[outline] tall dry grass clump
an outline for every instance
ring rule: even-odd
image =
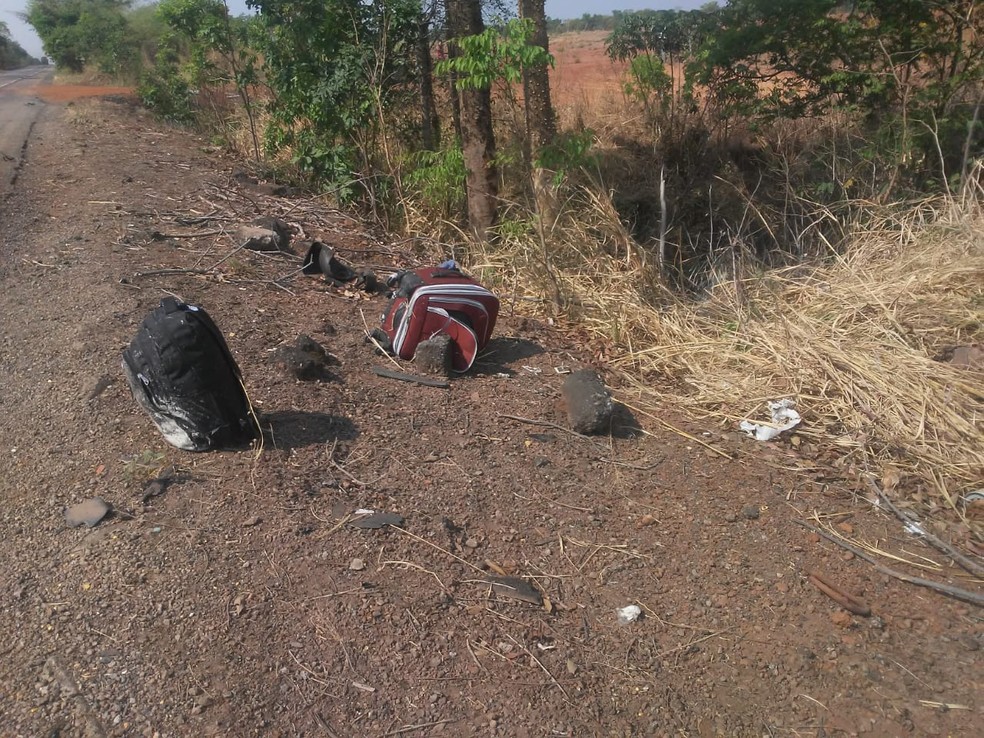
[[[512,284],[512,294],[562,308],[580,327],[615,344],[610,364],[624,375],[633,402],[654,407],[666,399],[735,429],[740,419],[767,417],[766,401],[790,396],[805,419],[796,433],[836,452],[837,462],[846,471],[881,473],[888,464],[910,479],[903,487],[932,506],[946,506],[961,514],[960,495],[984,485],[984,374],[938,360],[955,346],[984,342],[984,220],[979,207],[932,200],[891,212],[859,207],[846,243],[820,263],[729,276],[710,289],[704,300],[683,299],[660,287],[658,277],[611,215],[604,197],[593,195],[593,207],[556,224],[535,243],[516,239],[478,257]]]

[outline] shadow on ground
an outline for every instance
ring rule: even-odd
[[[538,344],[528,340],[519,338],[498,337],[491,340],[477,358],[471,373],[477,375],[491,375],[503,373],[513,376],[517,372],[510,365],[537,355],[544,353],[543,347]]]
[[[276,448],[284,450],[297,449],[336,441],[350,441],[358,438],[359,430],[348,418],[321,413],[304,411],[278,411],[265,414],[261,419],[261,424],[267,437]]]
[[[612,417],[611,430],[611,434],[614,438],[621,439],[633,439],[639,437],[642,433],[642,427],[638,420],[632,412],[626,405],[616,402]]]

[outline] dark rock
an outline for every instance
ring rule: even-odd
[[[295,341],[293,345],[283,345],[274,352],[274,360],[282,364],[291,376],[303,381],[324,380],[332,378],[328,366],[338,366],[338,361],[320,344],[308,336],[301,334]]]
[[[584,434],[596,434],[609,432],[615,407],[610,393],[598,373],[592,370],[585,369],[574,372],[567,377],[562,388],[562,394],[570,425],[574,431]]]
[[[755,520],[759,518],[761,511],[759,505],[749,505],[744,507],[742,513],[745,518],[749,520]]]
[[[65,511],[66,524],[70,527],[77,527],[84,525],[91,528],[98,524],[111,510],[111,506],[100,497],[95,497],[72,506]]]
[[[440,376],[450,376],[452,370],[451,337],[445,334],[440,334],[417,345],[414,356],[414,363],[422,373]]]

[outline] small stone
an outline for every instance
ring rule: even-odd
[[[243,521],[242,526],[245,527],[254,527],[259,524],[263,519],[259,516],[255,515]]]
[[[78,527],[84,525],[91,528],[98,524],[109,512],[112,507],[101,498],[95,497],[80,503],[79,503],[67,509],[65,513],[66,523],[69,527]]]
[[[574,675],[577,673],[577,666],[572,659],[567,659],[566,666],[567,670],[569,674]]]
[[[730,512],[725,515],[725,521],[729,523],[733,523],[737,521],[737,516],[734,512]]]
[[[353,571],[363,571],[366,567],[365,562],[360,558],[353,558],[349,565],[349,569]]]
[[[838,627],[845,628],[849,627],[852,623],[851,615],[846,610],[837,610],[832,612],[830,616],[831,622]]]
[[[550,460],[545,457],[541,456],[537,456],[534,460],[534,467],[540,469],[550,465]]]
[[[471,549],[477,549],[480,544],[479,540],[473,537],[470,537],[465,542],[465,546]]]
[[[759,518],[761,511],[759,505],[749,505],[744,507],[742,511],[742,515],[749,520],[755,520]]]
[[[256,251],[268,252],[277,251],[281,248],[280,243],[280,238],[276,232],[272,230],[258,226],[247,226],[243,225],[237,230],[236,237],[238,244],[243,248]]]
[[[849,523],[845,521],[837,524],[836,528],[842,532],[849,535],[853,534],[854,530],[853,526]]]
[[[655,524],[659,522],[657,518],[651,514],[647,513],[640,518],[636,523],[636,527],[641,529],[641,528],[650,526]]]

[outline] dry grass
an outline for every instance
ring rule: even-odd
[[[501,295],[505,309],[563,318],[623,379],[623,398],[647,412],[668,401],[733,430],[742,418],[764,418],[766,400],[792,396],[805,421],[796,432],[832,454],[845,474],[879,471],[888,464],[907,478],[900,487],[932,507],[945,507],[962,514],[959,496],[984,484],[984,377],[935,359],[954,346],[984,342],[984,219],[978,202],[930,201],[886,210],[856,202],[851,226],[841,221],[837,230],[849,234],[821,263],[755,273],[743,270],[740,258],[702,301],[682,299],[663,287],[653,255],[633,241],[606,193],[582,187],[564,202],[556,221],[539,225],[520,204],[506,207],[496,243],[458,247],[469,240],[455,225],[404,201],[406,232],[418,235],[418,251],[458,258]],[[599,146],[630,128],[644,135],[642,118],[630,115],[626,101],[609,89],[609,102],[567,112],[595,129]],[[812,225],[835,217],[828,211],[801,220]],[[248,140],[240,137],[236,147],[248,151]]]
[[[765,272],[722,281],[701,301],[678,300],[661,287],[652,266],[620,225],[606,198],[590,194],[536,238],[505,235],[502,243],[473,257],[485,279],[503,284],[504,298],[570,317],[574,327],[612,345],[610,365],[624,374],[633,404],[654,407],[667,400],[734,429],[742,418],[763,416],[766,400],[792,396],[805,419],[798,434],[815,440],[820,448],[833,449],[845,473],[878,470],[887,464],[902,471],[908,482],[901,487],[933,507],[947,507],[960,514],[959,495],[980,486],[984,475],[984,383],[981,375],[934,359],[954,346],[984,341],[984,219],[977,208],[946,202],[925,202],[894,213],[863,212],[843,254],[831,254],[826,263]]]

